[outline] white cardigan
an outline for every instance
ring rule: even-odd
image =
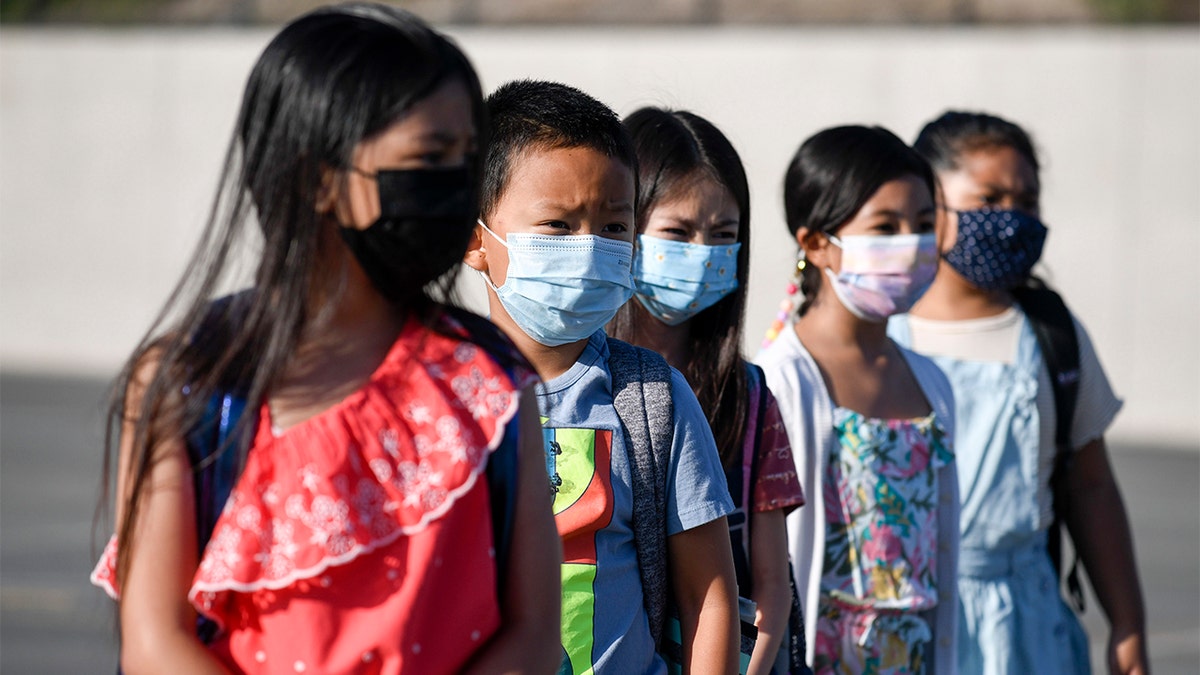
[[[791,444],[797,471],[806,496],[806,506],[792,512],[787,518],[788,546],[798,591],[804,604],[808,663],[812,663],[816,638],[817,611],[826,535],[825,510],[822,483],[831,446],[837,443],[833,430],[833,404],[817,364],[789,325],[772,345],[758,355],[756,362],[764,369],[768,386],[776,398]],[[938,605],[924,614],[933,636],[929,672],[940,675],[957,673],[957,565],[959,542],[959,499],[956,466],[951,462],[939,470],[938,554],[937,569]],[[901,351],[945,432],[949,448],[953,449],[954,427],[954,407],[953,394],[948,379],[931,360],[902,347]]]

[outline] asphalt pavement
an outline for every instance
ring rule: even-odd
[[[93,528],[99,502],[103,454],[101,426],[105,383],[98,380],[9,374],[0,374],[0,672],[15,675],[29,673],[114,673],[117,664],[114,603],[88,583],[89,572],[108,534]],[[1148,612],[1151,661],[1156,675],[1197,675],[1200,665],[1200,449],[1163,448],[1116,444],[1112,449],[1113,462],[1131,515]],[[1107,632],[1103,616],[1093,597],[1083,618],[1091,636],[1096,673],[1106,672],[1102,658]]]

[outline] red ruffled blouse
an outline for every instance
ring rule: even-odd
[[[488,489],[482,474],[490,452],[499,446],[517,409],[519,382],[477,345],[432,332],[411,321],[363,388],[321,414],[283,431],[274,427],[264,404],[247,462],[204,551],[188,596],[194,608],[222,627],[211,648],[233,670],[258,673],[450,673],[461,669],[472,653],[495,632],[500,624]],[[91,579],[117,599],[115,571],[117,543],[113,537]]]

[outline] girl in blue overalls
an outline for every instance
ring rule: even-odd
[[[957,408],[957,458],[962,505],[959,574],[959,670],[967,674],[1090,673],[1086,636],[1073,613],[1060,599],[1056,574],[1045,548],[1053,516],[1050,475],[1055,462],[1055,406],[1049,375],[1031,324],[1014,301],[1011,290],[1027,281],[1047,233],[1040,221],[1038,161],[1029,137],[1018,126],[989,115],[949,112],[925,126],[914,145],[937,171],[941,187],[942,258],[936,280],[909,316],[893,317],[890,331],[897,341],[934,358],[952,380]],[[1083,327],[1075,321],[1080,354],[1079,393],[1069,435],[1072,457],[1064,479],[1070,505],[1067,526],[1112,628],[1107,654],[1110,672],[1145,673],[1147,668],[1144,613],[1127,516],[1106,455],[1103,435],[1120,408]]]

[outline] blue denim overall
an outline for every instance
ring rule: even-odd
[[[1051,461],[1040,455],[1054,448],[1040,449],[1040,422],[1037,401],[1042,356],[1031,324],[1024,318],[1014,363],[967,361],[931,355],[948,377],[954,390],[957,425],[954,443],[961,496],[959,578],[959,672],[986,675],[1013,675],[1031,673],[1090,674],[1086,633],[1059,595],[1057,578],[1045,548],[1050,517],[1044,506],[1049,504],[1048,483]],[[912,344],[907,316],[896,316],[891,319],[888,332],[900,345]]]

